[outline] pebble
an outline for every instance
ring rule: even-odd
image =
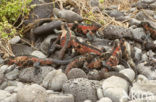
[[[8,43],[12,44],[16,44],[22,39],[18,36],[16,36],[8,41],[10,42]]]
[[[97,100],[96,90],[94,86],[93,85],[90,80],[83,78],[79,78],[75,79],[71,79],[65,82],[63,86],[63,92],[72,94],[74,97],[74,102],[82,102],[87,99],[88,99],[94,102]]]
[[[40,72],[35,73],[35,68],[33,67],[25,68],[20,71],[19,78],[22,82],[34,82],[39,84],[42,83],[42,82],[44,78],[50,71],[54,70],[54,68],[49,66],[42,66],[38,69],[36,70]]]
[[[119,100],[123,100],[124,97],[126,101],[127,99],[127,101],[126,102],[128,101],[128,97],[127,98],[126,100],[126,97],[124,96],[128,96],[127,92],[122,88],[117,87],[119,88],[115,87],[117,88],[112,88],[110,87],[106,89],[103,91],[105,97],[109,97],[113,102],[122,102]]]
[[[19,74],[19,70],[16,68],[6,74],[5,75],[6,78],[10,80],[14,80],[17,79],[17,78]]]
[[[12,95],[8,92],[3,90],[0,90],[0,102],[3,102],[4,99],[11,96]]]
[[[134,18],[132,18],[129,20],[129,24],[130,26],[134,25],[139,26],[137,25],[141,24],[141,21],[138,20]],[[136,33],[136,35],[137,35],[137,34]]]
[[[7,65],[2,65],[0,68],[0,72],[4,74],[5,72],[6,74],[7,68],[10,66]]]
[[[99,78],[99,72],[96,70],[94,69],[90,71],[89,72],[87,75],[88,79],[93,80],[98,80]]]
[[[112,9],[114,10],[109,10],[107,11],[108,15],[111,15],[109,16],[116,18],[114,19],[118,19],[125,16],[124,15],[124,14],[118,10],[116,9]]]
[[[50,72],[49,72],[44,79],[42,83],[43,87],[47,88],[45,89],[50,89],[55,91],[59,91],[63,89],[62,88],[63,84],[67,81],[67,76],[61,71],[63,70],[55,70]]]
[[[128,90],[129,85],[127,81],[125,79],[115,76],[111,76],[113,77],[110,77],[104,80],[102,84],[103,91],[104,91],[108,88],[121,88],[125,91],[127,92]]]
[[[0,71],[0,84],[3,82],[4,78],[4,74]]]
[[[38,77],[40,77],[40,74],[35,75],[35,68],[31,67],[28,68],[25,68],[20,71],[19,77],[20,81],[25,82],[32,82],[41,83],[42,81],[42,79]]]
[[[85,102],[93,102],[90,100],[84,100],[86,101],[82,101]]]
[[[31,55],[31,53],[32,53],[34,49],[33,48],[28,46],[29,45],[19,44],[13,44],[12,46],[11,44],[12,52],[13,52],[15,56],[27,55]]]
[[[104,97],[99,100],[96,102],[112,102],[112,100],[111,99],[107,97]]]
[[[146,34],[143,28],[135,28],[137,29],[132,29],[132,33],[134,38],[139,39],[145,38],[146,36]]]
[[[17,102],[17,95],[18,94],[15,93],[11,94],[11,96],[4,99],[2,102]]]
[[[100,98],[104,97],[102,88],[100,87],[98,88],[97,89],[97,93],[98,99],[102,99]]]
[[[154,13],[154,11],[150,10],[143,10],[145,11],[141,11],[137,13],[135,18],[139,20],[143,20],[141,21],[145,20],[149,20],[149,18],[147,16],[148,15],[153,17]],[[144,14],[144,12],[145,12],[145,13]],[[146,12],[146,15],[145,14]]]
[[[97,6],[98,8],[99,4],[99,0],[90,0],[90,4],[92,8],[93,7]]]
[[[128,69],[121,70],[120,73],[124,74],[126,76],[132,81],[133,81],[135,77],[135,73],[132,69],[128,68]]]
[[[22,88],[19,90],[18,89],[17,96],[17,101],[20,102],[46,102],[47,98],[47,94],[45,89],[42,87],[36,84],[31,84],[33,85],[26,85]]]
[[[142,3],[150,4],[156,1],[154,0],[141,0]]]
[[[46,58],[46,55],[44,54],[40,51],[34,50],[36,51],[33,51],[31,55],[34,56],[38,57],[39,58]]]
[[[141,59],[142,57],[142,50],[140,48],[134,47],[134,53],[135,51],[134,56],[134,58],[133,56],[134,61],[138,63]]]
[[[156,2],[155,2],[151,4],[150,3],[150,8],[154,10],[156,9]]]
[[[70,70],[67,74],[67,78],[69,79],[82,78],[87,78],[87,75],[86,74],[82,69],[78,68],[74,68]]]
[[[138,72],[141,74],[145,75],[148,79],[153,80],[155,80],[156,78],[156,76],[155,71],[153,71],[151,70],[152,66],[145,66],[145,63],[139,63],[136,68],[137,68]]]
[[[47,102],[74,102],[74,98],[72,94],[50,94],[48,97]]]
[[[132,88],[130,90],[130,94],[129,95],[132,100],[134,100],[141,99],[145,101],[143,102],[155,102],[156,100],[156,94],[155,96],[156,92],[156,88],[155,90],[156,85],[156,81],[154,80],[146,80],[148,79],[142,80],[138,79],[137,82],[134,83]]]
[[[7,87],[3,90],[10,92],[10,93],[14,93],[16,88],[18,87],[16,86],[9,86]]]

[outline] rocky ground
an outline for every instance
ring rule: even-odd
[[[139,0],[135,3],[131,3],[131,8],[128,10],[122,10],[118,9],[120,5],[112,5],[107,7],[103,9],[100,8],[99,3],[95,0],[90,0],[89,2],[93,12],[97,13],[101,12],[105,16],[109,16],[117,22],[125,23],[123,25],[110,23],[106,26],[102,27],[97,30],[93,32],[95,36],[76,35],[77,39],[86,44],[89,42],[88,46],[91,45],[95,47],[104,53],[104,54],[109,53],[110,57],[113,52],[111,48],[115,48],[113,43],[123,38],[126,40],[125,44],[122,49],[121,57],[124,61],[119,61],[118,55],[115,56],[118,63],[110,67],[117,69],[113,72],[121,73],[127,77],[131,81],[129,82],[123,78],[116,75],[112,75],[108,77],[102,77],[105,79],[98,79],[100,70],[105,67],[103,64],[97,70],[96,66],[90,68],[85,66],[88,62],[84,60],[83,64],[80,68],[77,64],[73,65],[71,69],[67,71],[66,68],[68,68],[69,64],[52,64],[52,66],[44,65],[36,68],[32,66],[24,67],[20,68],[17,64],[5,64],[2,62],[6,59],[1,58],[0,60],[2,64],[0,68],[0,102],[156,102],[156,55],[156,0]],[[17,56],[22,55],[35,56],[42,59],[51,58],[65,60],[71,59],[77,56],[85,54],[79,53],[75,55],[73,50],[77,48],[67,48],[63,58],[60,57],[61,52],[62,48],[58,48],[50,54],[49,49],[52,47],[59,35],[60,28],[63,21],[58,18],[60,18],[66,20],[63,22],[72,23],[75,21],[82,22],[84,21],[78,10],[71,7],[70,10],[63,10],[53,9],[53,4],[47,2],[51,0],[42,0],[48,3],[45,5],[35,7],[31,13],[29,19],[24,21],[24,25],[30,25],[33,21],[34,26],[28,26],[29,28],[26,32],[26,38],[30,39],[35,38],[34,47],[32,47],[22,38],[18,36],[15,37],[9,41],[11,45],[12,51],[16,57]],[[45,21],[41,21],[34,24],[35,19],[42,19],[45,18],[50,18]],[[42,4],[41,0],[33,0],[32,4]],[[64,7],[65,9],[69,9],[70,7],[67,3]],[[54,15],[57,19],[51,21],[50,17],[54,17]],[[99,58],[100,54],[90,51],[93,53]],[[78,49],[74,51],[82,51]],[[71,2],[72,5],[76,2]],[[105,62],[102,59],[101,63]],[[78,32],[77,30],[72,32]],[[62,37],[64,32],[62,31]],[[124,26],[127,24],[129,26]],[[108,61],[106,58],[106,63]],[[30,34],[33,33],[33,36]],[[32,15],[35,14],[36,16]]]

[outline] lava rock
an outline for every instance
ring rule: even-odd
[[[25,68],[20,71],[19,77],[20,81],[25,82],[32,82],[41,83],[42,80],[40,80],[42,79],[38,77],[40,77],[39,74],[35,75],[35,68],[31,67],[29,68]]]
[[[46,102],[47,96],[46,90],[42,87],[36,84],[31,84],[33,85],[26,85],[22,88],[19,90],[18,89],[17,96],[17,101],[20,102]]]
[[[19,71],[16,67],[15,69],[11,71],[6,74],[5,75],[6,78],[10,80],[14,80],[17,79],[17,78],[19,74]]]
[[[149,8],[149,4],[142,2],[139,0],[136,4],[137,9],[143,9],[141,8],[145,9],[148,9]]]
[[[4,74],[0,71],[0,84],[3,82],[4,78]]]
[[[26,25],[33,22],[37,19],[50,18],[52,16],[53,12],[53,4],[43,5],[44,3],[48,3],[52,1],[50,0],[43,0],[45,1],[37,0],[32,0],[31,5],[36,5],[40,4],[43,6],[35,6],[31,11],[29,15],[28,19],[25,20],[24,23]],[[40,24],[44,22],[44,21],[40,22],[38,23]],[[57,6],[57,5],[58,4],[54,5]]]
[[[97,6],[98,8],[99,4],[99,0],[90,0],[90,4],[92,8],[93,7]]]
[[[42,83],[42,82],[44,78],[48,73],[54,69],[53,67],[46,66],[42,66],[44,67],[40,67],[39,69],[36,69],[32,67],[23,69],[20,71],[19,78],[22,82],[34,82],[39,84]]]
[[[133,35],[132,34],[131,30],[127,28],[122,27],[113,25],[108,25],[108,26],[104,28],[103,32],[99,32],[102,34],[104,38],[111,39],[112,40],[121,38],[126,37],[130,37],[131,39]]]
[[[100,76],[99,77],[99,72],[96,70],[93,70],[89,71],[88,75],[87,73],[88,79],[93,80],[98,80]]]
[[[66,80],[67,82],[67,76],[61,71],[63,70],[55,70],[50,72],[49,72],[44,79],[42,83],[42,84],[45,88],[50,89],[56,91],[60,91],[61,90],[63,85],[65,82]]]
[[[134,18],[132,18],[129,20],[129,24],[130,26],[134,25],[139,26],[137,25],[141,24],[141,21],[138,20]],[[137,35],[137,34],[136,33],[136,35]]]
[[[137,13],[135,18],[141,21],[143,21],[143,20],[150,20],[147,15],[152,16],[153,18],[154,14],[155,14],[154,11],[151,10],[144,10],[144,11],[141,11]],[[144,12],[146,12],[144,13]],[[146,13],[146,14],[145,14]]]
[[[150,4],[156,1],[154,0],[141,0],[142,3]]]
[[[74,102],[74,98],[72,94],[50,94],[48,97],[47,102]]]
[[[75,21],[81,22],[83,19],[80,15],[70,10],[64,10],[66,9],[62,10],[59,9],[55,8],[54,8],[53,11],[54,15],[58,17],[59,18],[64,19],[69,23],[73,23]]]
[[[137,29],[133,29],[131,30],[134,38],[138,39],[142,39],[146,37],[146,34],[143,28],[135,28]]]
[[[75,79],[72,79],[65,82],[63,86],[63,90],[65,93],[69,93],[73,95],[74,97],[74,102],[82,102],[87,99],[92,100],[94,102],[97,100],[96,91],[96,89],[95,88],[89,80],[84,78],[79,78]]]
[[[115,19],[118,19],[124,16],[124,14],[118,10],[116,9],[112,9],[114,10],[110,10],[108,13],[108,15],[112,16],[110,17],[115,17]]]
[[[36,51],[33,51],[31,55],[34,56],[38,57],[39,58],[46,58],[46,54],[45,56],[41,51],[34,50]]]
[[[13,52],[15,56],[27,55],[31,55],[31,54],[33,51],[34,50],[30,47],[26,45],[20,44],[12,44],[11,47]]]
[[[70,79],[83,78],[87,78],[87,75],[86,74],[82,69],[78,68],[74,68],[70,70],[67,74],[67,78]]]

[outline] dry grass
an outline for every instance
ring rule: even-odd
[[[102,29],[106,26],[110,24],[119,25],[119,26],[128,27],[128,23],[124,22],[121,22],[117,21],[113,18],[106,14],[103,15],[102,12],[97,13],[93,13],[92,10],[92,9],[89,5],[89,0],[54,0],[54,2],[59,2],[60,7],[61,9],[65,8],[62,6],[65,4],[69,4],[74,7],[78,8],[79,12],[80,15],[86,19],[102,24],[103,27],[100,29]],[[100,8],[106,8],[112,5],[118,5],[118,9],[121,10],[129,10],[132,3],[139,1],[137,0],[104,0],[104,2],[100,4]],[[0,53],[3,53],[4,55],[4,57],[10,56],[14,56],[11,49],[10,45],[6,39],[4,40],[1,39],[0,44]]]
[[[117,21],[113,18],[106,14],[104,15],[103,16],[102,12],[96,13],[92,13],[92,10],[90,6],[89,7],[89,3],[88,1],[90,0],[64,0],[63,3],[67,3],[73,5],[74,7],[78,7],[80,12],[80,15],[87,19],[94,21],[98,23],[102,24],[103,28],[104,27],[110,24],[119,25],[119,26],[128,27],[128,23],[124,22]],[[104,2],[100,4],[100,8],[106,8],[112,5],[118,5],[118,9],[121,10],[129,10],[131,6],[131,4],[138,1],[139,0],[104,0]]]

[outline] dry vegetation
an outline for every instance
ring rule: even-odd
[[[126,22],[121,22],[117,21],[113,18],[106,14],[103,15],[102,12],[95,13],[92,12],[92,8],[89,5],[89,0],[55,0],[52,2],[53,4],[57,2],[60,5],[60,9],[62,9],[65,7],[62,5],[66,5],[67,4],[72,6],[70,7],[78,8],[78,10],[80,14],[80,15],[84,17],[84,19],[87,19],[87,21],[92,21],[102,24],[103,27],[101,29],[110,24],[118,25],[121,26],[128,27],[128,23],[125,21]],[[101,11],[103,10],[102,9],[106,8],[112,5],[118,5],[118,9],[121,10],[129,10],[132,3],[139,1],[137,0],[100,0],[103,2],[100,2],[100,7]],[[10,55],[12,56],[13,55],[9,44],[8,45],[8,41],[4,40],[6,41],[1,40],[0,43],[0,53],[4,53],[6,57],[7,56],[11,56]],[[43,3],[41,6],[44,5]],[[50,4],[52,3],[47,3]],[[41,5],[36,5],[39,6]],[[45,5],[47,5],[46,3]]]

